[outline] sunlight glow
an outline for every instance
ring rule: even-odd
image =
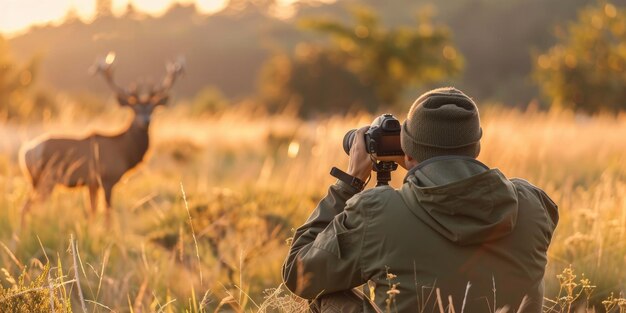
[[[87,21],[91,20],[95,16],[96,4],[96,0],[57,0],[51,1],[29,0],[0,0],[0,34],[4,36],[10,36],[23,31],[27,30],[30,26],[51,23],[61,23],[71,10],[79,16],[82,20]],[[226,0],[112,0],[112,7],[113,13],[117,15],[125,12],[129,1],[138,10],[153,15],[159,15],[165,12],[173,3],[196,3],[197,8],[201,13],[208,14],[214,13],[224,8],[227,2]]]
[[[106,64],[111,65],[114,61],[116,56],[115,52],[111,51],[106,55],[105,62]]]
[[[27,31],[31,26],[62,23],[68,15],[75,16],[86,22],[93,20],[96,15],[96,0],[0,0],[0,36],[9,37],[16,36]],[[113,14],[118,16],[125,13],[130,2],[138,11],[154,16],[158,16],[162,14],[175,3],[186,4],[195,3],[197,10],[203,14],[212,14],[220,11],[227,6],[229,0],[111,0]],[[293,4],[302,0],[276,0],[277,6],[273,13],[275,17],[284,19],[292,17],[296,12]],[[317,0],[317,3],[331,3],[338,0]]]
[[[300,144],[296,141],[291,141],[288,147],[288,157],[290,158],[294,158],[298,155],[300,148]]]

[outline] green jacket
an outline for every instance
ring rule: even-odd
[[[462,157],[438,157],[426,161],[409,171],[402,187],[396,190],[388,186],[374,188],[358,193],[345,183],[338,182],[330,187],[327,195],[319,204],[306,223],[296,231],[288,256],[283,266],[283,278],[287,287],[296,294],[307,299],[322,299],[345,293],[346,290],[365,284],[363,291],[366,296],[374,295],[373,302],[383,311],[387,310],[390,286],[396,284],[390,311],[405,312],[431,311],[437,302],[437,288],[444,308],[448,307],[450,295],[456,312],[491,312],[506,305],[514,312],[519,307],[523,298],[527,295],[523,312],[541,312],[543,297],[543,279],[547,258],[547,250],[558,219],[557,206],[542,190],[521,179],[508,179],[497,169],[490,169],[476,160]],[[366,298],[362,305],[365,311],[373,311]]]

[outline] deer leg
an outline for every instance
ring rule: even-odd
[[[106,208],[106,223],[108,224],[110,223],[111,207],[111,203],[112,191],[114,184],[108,183],[104,183],[103,186],[105,196]]]
[[[36,197],[37,197],[36,192],[35,190],[34,190],[30,192],[26,200],[21,209],[21,212],[22,218],[29,212],[32,205]]]
[[[34,203],[40,203],[46,200],[53,190],[55,185],[52,183],[41,183],[33,187],[28,197],[21,210],[21,226],[24,226],[26,216],[30,211],[31,208]]]
[[[89,187],[90,204],[91,210],[91,216],[95,216],[97,214],[98,196],[99,186],[96,184],[90,184]]]
[[[22,229],[25,224],[25,218],[28,213],[29,212],[31,207],[37,196],[36,192],[37,192],[34,188],[29,194],[26,200],[21,209],[21,211],[20,224]]]
[[[39,189],[38,184],[33,184],[31,189],[29,193],[28,194],[26,201],[22,207],[21,212],[22,218],[23,220],[24,215],[28,214],[33,203],[34,202],[36,201],[39,196]]]

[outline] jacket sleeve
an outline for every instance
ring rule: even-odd
[[[559,216],[558,205],[549,197],[545,191],[525,180],[517,178],[515,178],[510,181],[523,186],[533,191],[535,195],[537,200],[541,205],[545,211],[546,220],[543,226],[545,237],[548,244],[552,239],[552,237],[559,220]]]
[[[557,226],[559,219],[558,205],[542,190],[536,187],[536,190],[538,197],[542,204],[546,212],[546,239],[551,242],[555,229]]]
[[[283,279],[287,287],[298,296],[308,299],[314,299],[322,295],[355,287],[365,283],[359,263],[364,226],[363,219],[356,201],[362,194],[355,195],[355,191],[349,186],[340,181],[329,187],[327,196],[323,198],[305,224],[298,228],[294,236],[290,250],[282,270]]]

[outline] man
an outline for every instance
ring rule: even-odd
[[[557,206],[542,190],[521,179],[508,179],[497,169],[491,169],[477,160],[482,132],[478,111],[473,100],[455,88],[440,88],[428,92],[419,97],[411,107],[401,131],[401,143],[405,156],[402,165],[409,170],[401,188],[396,190],[388,186],[361,191],[341,181],[332,185],[307,222],[297,230],[283,268],[283,279],[290,290],[303,298],[311,299],[325,311],[347,311],[438,312],[452,306],[456,312],[491,312],[506,306],[513,312],[541,312],[543,296],[543,279],[547,258],[546,252],[558,220]],[[363,181],[371,175],[372,163],[364,147],[363,135],[367,128],[358,131],[350,153],[349,174]],[[352,289],[365,284],[362,289]]]

